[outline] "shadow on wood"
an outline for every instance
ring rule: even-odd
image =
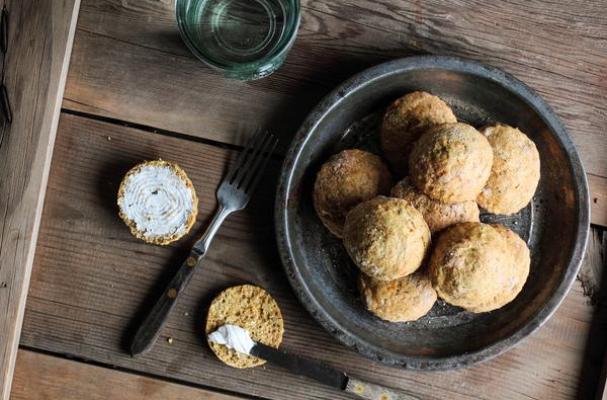
[[[601,396],[597,394],[597,390],[605,385],[605,368],[607,368],[607,341],[605,333],[607,332],[607,273],[605,273],[607,250],[607,231],[601,230],[594,230],[589,240],[589,249],[593,249],[592,242],[598,242],[598,254],[588,254],[584,267],[593,265],[604,268],[602,271],[596,271],[601,275],[595,275],[592,281],[582,281],[585,292],[595,306],[595,309],[584,355],[580,384],[578,390],[577,398],[581,400],[593,399],[602,400]],[[591,257],[597,257],[602,261],[591,263]],[[587,271],[582,270],[580,277]]]

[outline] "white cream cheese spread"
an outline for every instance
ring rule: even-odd
[[[226,324],[221,326],[216,330],[208,335],[208,340],[213,343],[223,345],[240,353],[250,355],[251,349],[255,346],[255,342],[251,338],[247,330],[237,325]]]
[[[184,234],[188,227],[187,222],[195,205],[192,190],[181,177],[176,174],[170,167],[162,165],[145,165],[136,173],[128,176],[124,184],[124,192],[118,203],[122,213],[136,225],[136,229],[141,232],[144,237],[150,238]]]

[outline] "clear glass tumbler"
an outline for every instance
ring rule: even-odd
[[[176,18],[182,38],[194,55],[208,65],[220,71],[227,77],[243,80],[259,79],[272,73],[281,66],[296,37],[300,19],[300,7],[299,0],[176,0]]]

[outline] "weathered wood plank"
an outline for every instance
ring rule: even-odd
[[[73,400],[105,400],[110,399],[133,400],[192,400],[196,399],[207,400],[235,400],[243,398],[173,383],[157,379],[119,371],[21,349],[18,354],[11,396],[11,400],[45,400],[50,399]]]
[[[607,254],[607,231],[603,230],[593,229],[589,238],[589,247],[592,251],[588,252],[584,263],[578,276],[585,294],[595,306],[590,329],[587,335],[587,340],[581,377],[583,377],[576,398],[601,400],[600,396],[605,388],[605,375],[607,371],[607,342],[605,335],[607,328],[607,276],[605,267]]]
[[[588,181],[590,189],[591,213],[591,219],[594,224],[603,226],[607,226],[607,179],[592,174],[588,174]]]
[[[0,311],[0,399],[8,399],[25,304],[52,151],[76,23],[79,0],[65,0],[49,2],[38,2],[34,0],[5,1],[9,14],[8,50],[6,58],[5,80],[13,112],[13,123],[7,127],[0,151]]]
[[[208,219],[215,205],[214,191],[232,151],[216,147],[63,114],[54,158],[22,338],[24,345],[184,381],[275,399],[346,399],[343,395],[272,367],[248,370],[233,370],[217,361],[206,346],[201,335],[206,307],[214,294],[233,283],[251,282],[265,287],[276,297],[285,318],[285,348],[302,354],[319,358],[351,373],[382,384],[413,390],[425,399],[509,399],[532,398],[569,399],[576,394],[593,309],[578,282],[553,318],[535,334],[511,351],[482,365],[462,370],[430,373],[405,371],[384,366],[367,360],[338,344],[312,320],[295,299],[283,274],[273,241],[272,208],[274,182],[268,181],[249,209],[228,219],[215,242],[201,271],[196,275],[154,349],[142,358],[130,358],[123,349],[134,317],[140,315],[144,299],[154,300],[154,288],[162,290],[162,283],[185,254],[187,242],[165,247],[148,246],[133,238],[116,215],[115,195],[121,175],[138,160],[157,157],[177,160],[190,175],[201,199],[201,211],[197,229]],[[592,246],[587,262],[605,262]],[[172,345],[165,339],[173,337]]]
[[[302,2],[303,9],[301,31],[285,66],[274,75],[258,82],[245,83],[221,79],[192,56],[181,42],[177,34],[171,2],[101,0],[84,0],[64,107],[187,134],[232,143],[237,140],[234,132],[245,126],[265,126],[289,139],[313,105],[334,86],[356,72],[390,58],[425,53],[465,56],[500,67],[522,79],[545,97],[565,122],[577,146],[588,172],[597,176],[590,180],[593,192],[600,197],[607,196],[607,174],[607,45],[607,6],[604,2],[534,1],[504,1],[488,4],[481,0],[407,2],[362,0],[354,2],[306,0]],[[595,224],[606,224],[606,206],[593,214]]]
[[[607,251],[607,235],[602,231],[596,230],[592,230],[589,236],[589,242],[588,246],[593,249],[598,249],[598,251],[589,252],[586,257],[588,258],[579,271],[578,278],[582,284],[585,294],[593,303],[597,304],[602,299],[607,301],[607,293],[603,293],[601,289],[604,284],[607,289],[607,278],[605,264],[601,262],[605,260]]]

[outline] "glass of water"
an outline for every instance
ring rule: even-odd
[[[210,66],[224,73],[226,77],[244,80],[259,79],[272,73],[281,66],[296,37],[300,19],[300,7],[299,0],[176,0],[176,16],[181,35],[186,44],[196,57]]]

